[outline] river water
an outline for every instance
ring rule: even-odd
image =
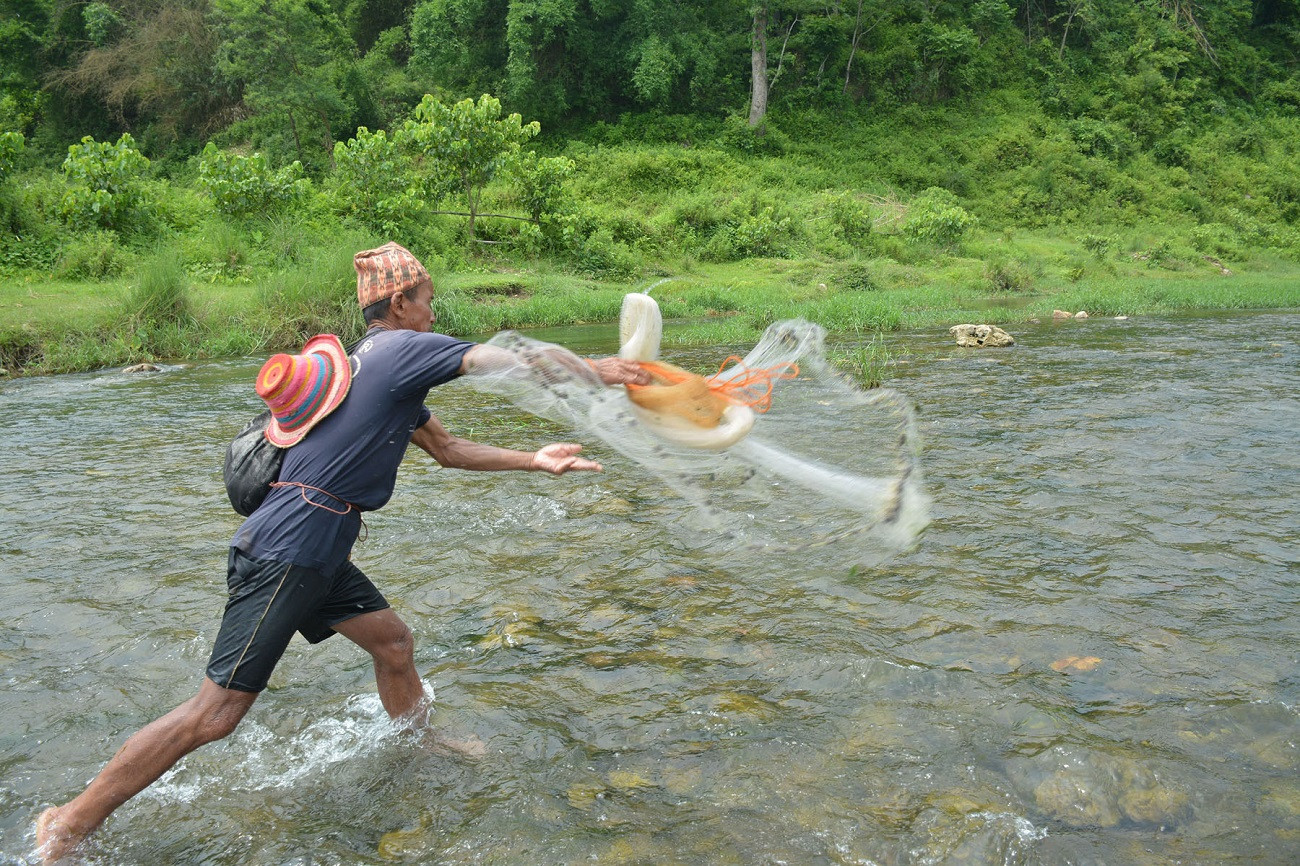
[[[445,757],[392,730],[377,702],[367,658],[340,637],[313,648],[297,640],[239,731],[195,754],[107,821],[86,852],[91,864],[653,863],[936,864],[1293,863],[1300,859],[1300,755],[1297,531],[1300,527],[1300,313],[1277,313],[1026,325],[1011,350],[957,350],[942,330],[890,335],[894,385],[917,405],[934,520],[915,548],[872,570],[848,571],[810,557],[712,561],[647,515],[674,505],[657,481],[598,448],[606,473],[559,478],[440,470],[420,453],[406,460],[393,503],[368,518],[369,536],[354,555],[416,632],[417,658],[445,730],[482,737],[489,753],[477,762]],[[259,362],[248,358],[133,376],[110,372],[0,383],[0,610],[0,863],[28,862],[38,810],[76,794],[129,733],[191,695],[199,682],[224,600],[225,545],[238,524],[219,482],[223,445],[258,407],[250,384]],[[451,385],[433,392],[431,406],[454,430],[518,448],[566,436]],[[560,334],[585,351],[612,351],[610,328]]]

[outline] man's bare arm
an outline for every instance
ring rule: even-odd
[[[540,471],[561,475],[568,471],[602,471],[600,463],[576,456],[583,446],[575,443],[553,443],[535,452],[528,452],[506,449],[475,442],[452,435],[436,417],[431,416],[430,420],[414,432],[411,441],[429,454],[443,467],[482,471],[503,471],[507,470]]]
[[[605,385],[632,384],[649,384],[652,378],[634,361],[617,357],[608,357],[597,360],[584,359],[587,366]],[[509,370],[520,363],[514,354],[494,346],[479,344],[468,350],[463,357],[460,374],[483,373]],[[571,359],[578,357],[567,352],[551,354],[551,360],[563,364],[566,358]],[[587,372],[578,367],[574,372],[581,375]]]

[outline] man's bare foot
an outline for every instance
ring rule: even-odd
[[[453,736],[444,731],[427,728],[422,733],[423,741],[437,754],[446,755],[474,760],[482,758],[486,755],[487,750],[486,745],[482,739],[472,733],[464,736]]]
[[[71,855],[89,833],[89,831],[79,833],[59,818],[60,807],[51,807],[42,812],[38,817],[36,823],[36,854],[43,864],[54,864]]]

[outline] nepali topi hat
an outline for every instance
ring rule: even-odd
[[[279,353],[268,359],[259,372],[256,382],[257,393],[270,409],[272,417],[265,431],[266,440],[277,446],[288,447],[297,443],[320,421],[337,408],[348,392],[353,374],[350,361],[338,337],[330,333],[314,337],[306,343],[301,354]]]
[[[355,253],[354,266],[357,272],[357,290],[359,306],[363,309],[379,301],[391,298],[394,293],[408,290],[430,279],[427,269],[407,250],[393,241],[378,248]]]

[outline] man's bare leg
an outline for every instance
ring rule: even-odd
[[[204,744],[225,737],[234,730],[256,698],[258,694],[225,689],[205,677],[197,695],[142,729],[128,739],[82,794],[65,804],[45,810],[36,821],[37,853],[45,863],[53,863],[67,856],[117,808],[157,779],[188,753]]]
[[[334,625],[333,630],[343,635],[371,654],[380,698],[384,708],[393,720],[410,721],[411,727],[419,727],[427,722],[427,704],[423,684],[414,666],[412,632],[391,608],[359,615]]]
[[[351,640],[372,655],[380,700],[391,718],[414,729],[425,729],[436,747],[468,757],[481,757],[485,751],[484,743],[476,737],[460,740],[442,735],[428,726],[428,704],[423,684],[414,665],[413,650],[413,637],[408,626],[390,609],[362,614],[334,625],[333,629]]]

